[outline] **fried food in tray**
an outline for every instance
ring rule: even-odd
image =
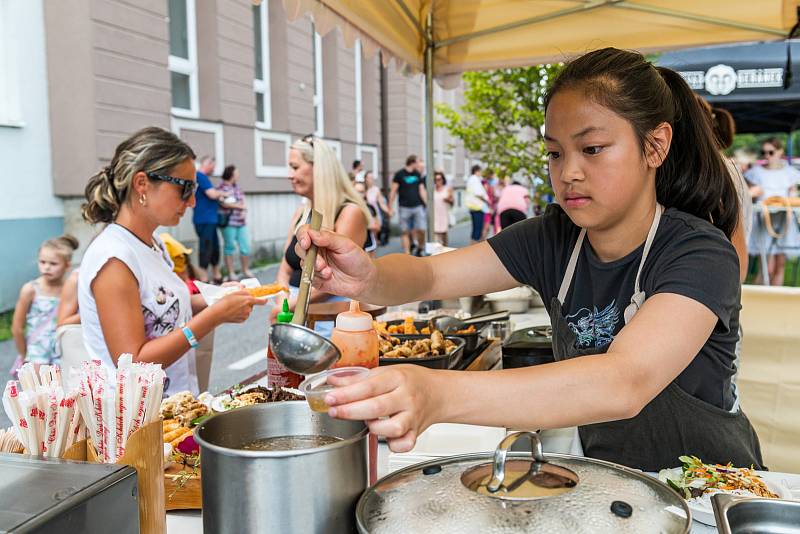
[[[251,296],[260,298],[270,296],[280,292],[288,293],[288,288],[282,285],[277,283],[262,285],[258,287],[252,288],[247,288],[246,290]]]
[[[400,323],[376,322],[375,325],[376,330],[384,332],[391,335],[431,335],[431,329],[427,322],[421,321],[416,321],[411,317],[407,317]]]
[[[456,348],[456,343],[451,340],[444,337],[440,331],[434,331],[429,338],[401,340],[397,338],[379,331],[379,348],[380,358],[394,359],[405,358],[427,358],[445,355]]]

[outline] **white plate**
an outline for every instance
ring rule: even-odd
[[[709,526],[716,526],[715,518],[712,505],[709,503],[706,507],[705,503],[695,502],[689,500],[687,504],[694,520]],[[771,476],[773,473],[761,471],[754,472],[761,478],[770,490],[778,495],[780,499],[792,499],[793,495],[790,489]],[[678,467],[673,469],[679,472],[682,468]]]
[[[164,464],[163,466],[165,470],[172,465],[173,462],[171,458],[173,450],[173,446],[169,443],[164,443]]]
[[[215,412],[221,413],[222,412],[228,411],[233,408],[225,408],[224,402],[230,399],[230,394],[223,394],[215,397],[211,403],[211,409]],[[259,384],[251,384],[240,389],[241,394],[259,386]],[[296,395],[304,396],[300,390],[286,387],[285,390]]]

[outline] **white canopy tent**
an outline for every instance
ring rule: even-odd
[[[390,59],[425,75],[426,162],[433,163],[433,77],[446,84],[446,76],[468,71],[532,65],[563,61],[571,56],[606,46],[650,52],[725,43],[783,39],[798,20],[799,0],[334,0],[282,0],[291,21],[305,14],[313,15],[317,32],[324,34],[336,26],[340,27],[349,46],[359,38],[368,57],[380,49],[387,64]],[[433,205],[433,173],[428,172],[428,207]],[[428,209],[428,240],[433,239],[433,209]]]

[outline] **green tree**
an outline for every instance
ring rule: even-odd
[[[547,160],[540,132],[544,122],[544,93],[562,65],[543,65],[534,67],[501,69],[490,71],[464,73],[464,104],[457,109],[441,103],[436,106],[437,115],[436,126],[445,128],[455,137],[462,141],[467,151],[478,156],[485,165],[493,169],[500,175],[521,175],[528,178],[536,187],[539,193],[550,191],[546,168]]]

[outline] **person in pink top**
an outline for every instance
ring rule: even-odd
[[[530,197],[528,189],[521,185],[518,181],[514,181],[503,189],[497,205],[497,210],[499,214],[501,228],[503,229],[515,223],[526,219],[530,202]]]
[[[443,172],[437,170],[434,174],[435,189],[434,194],[434,231],[436,240],[444,246],[448,246],[449,212],[450,208],[453,204],[453,196],[452,189],[447,185],[447,181]]]

